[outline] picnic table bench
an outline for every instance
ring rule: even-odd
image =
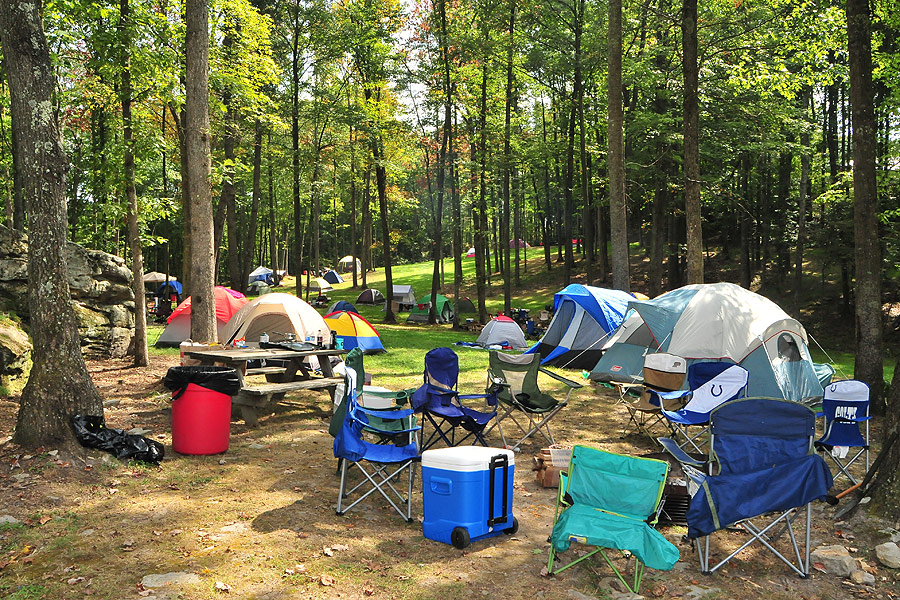
[[[303,350],[241,348],[186,351],[186,355],[206,365],[222,364],[236,369],[241,383],[241,389],[232,399],[233,406],[239,408],[242,418],[248,426],[254,427],[258,425],[259,412],[267,408],[270,404],[280,402],[288,393],[307,390],[328,390],[333,400],[334,388],[344,380],[335,376],[331,368],[330,357],[345,354],[345,350],[331,349]],[[252,360],[283,361],[285,366],[266,366],[247,368],[247,363]],[[313,356],[318,357],[320,375],[308,367],[306,359]],[[266,375],[267,383],[248,382],[245,377]]]

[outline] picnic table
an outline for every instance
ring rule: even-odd
[[[187,356],[200,361],[203,366],[224,365],[235,369],[241,382],[241,390],[232,400],[234,406],[239,407],[243,419],[248,426],[255,427],[258,423],[258,413],[270,404],[281,401],[287,393],[302,390],[327,390],[333,398],[335,388],[344,378],[334,376],[329,357],[345,354],[346,350],[336,349],[306,350],[244,348],[222,348],[184,351]],[[253,368],[247,368],[248,363],[255,360],[276,361],[286,366],[275,366],[269,365]],[[319,358],[319,374],[312,370],[305,360],[314,356]],[[248,376],[266,376],[266,383],[247,382]]]

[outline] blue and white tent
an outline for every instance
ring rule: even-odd
[[[626,292],[577,284],[570,284],[554,296],[554,316],[541,340],[525,352],[541,354],[541,364],[574,369],[591,369],[600,358],[603,346],[609,334],[622,322],[629,301],[636,299]]]
[[[741,365],[750,372],[747,395],[772,397],[800,401],[823,397],[823,382],[829,381],[832,370],[813,364],[807,345],[807,335],[802,325],[790,317],[775,302],[732,283],[687,285],[647,301],[631,300],[626,318],[605,344],[603,356],[593,369],[590,379],[611,382],[641,382],[644,358],[647,353],[666,352],[686,358],[689,364],[698,361],[723,361]]]

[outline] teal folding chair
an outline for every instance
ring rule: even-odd
[[[575,446],[567,472],[561,474],[554,525],[550,539],[548,571],[552,576],[596,554],[600,553],[626,588],[636,595],[640,587],[644,566],[659,570],[670,570],[679,558],[679,550],[653,527],[657,521],[669,466],[665,461],[615,454],[584,446]],[[629,584],[604,549],[618,549],[635,557],[633,582]],[[595,549],[563,566],[553,566],[559,554],[568,550],[572,542],[595,546]]]

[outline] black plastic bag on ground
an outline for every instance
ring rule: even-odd
[[[163,459],[165,453],[163,444],[139,435],[125,433],[123,430],[106,428],[104,417],[89,415],[73,415],[72,422],[77,439],[82,446],[106,451],[121,459],[132,459],[157,464]]]
[[[240,391],[241,383],[236,370],[228,367],[208,366],[181,366],[170,368],[163,381],[164,386],[173,392],[173,400],[181,396],[190,383],[231,396],[235,395]]]

